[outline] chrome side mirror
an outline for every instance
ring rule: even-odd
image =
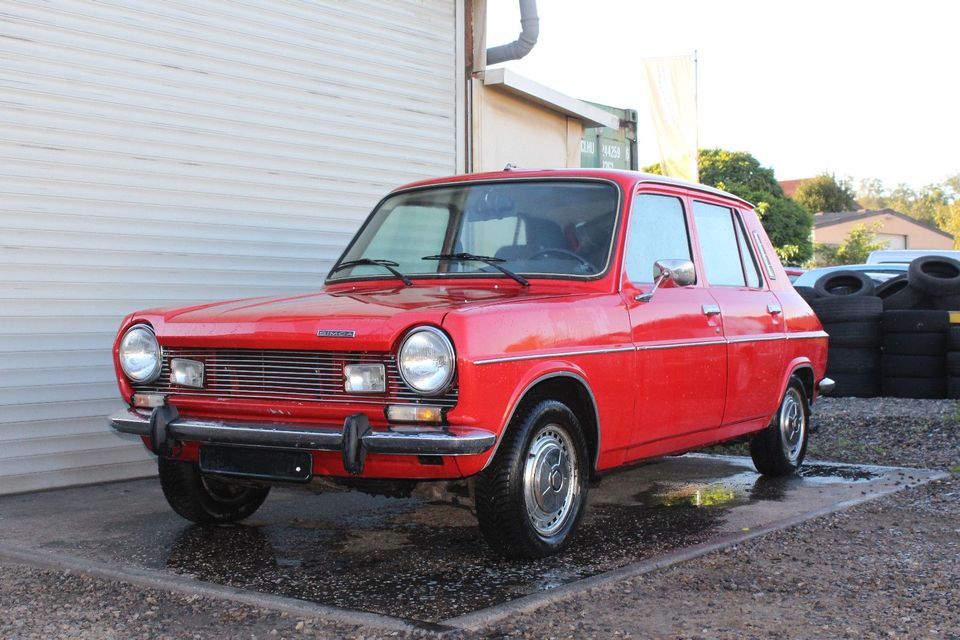
[[[653,270],[654,282],[653,287],[649,293],[637,295],[635,299],[639,302],[649,302],[657,290],[664,282],[669,280],[674,286],[680,287],[692,285],[696,282],[696,276],[695,267],[692,261],[684,259],[664,259],[655,261]]]

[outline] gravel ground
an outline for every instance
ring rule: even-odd
[[[910,489],[657,572],[583,594],[569,600],[514,618],[471,638],[614,638],[960,638],[960,421],[955,401],[825,399],[817,405],[808,457],[830,460],[936,468],[954,472],[948,479]],[[403,635],[336,625],[223,601],[145,589],[91,577],[0,563],[0,638],[289,638],[322,637],[370,638]]]

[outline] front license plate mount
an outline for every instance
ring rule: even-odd
[[[223,476],[291,482],[308,482],[312,477],[312,458],[309,452],[284,449],[215,445],[204,445],[200,447],[199,463],[201,472]]]

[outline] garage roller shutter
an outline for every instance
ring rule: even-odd
[[[5,5],[0,43],[0,469],[0,494],[152,474],[154,466],[137,441],[122,440],[107,428],[104,416],[121,406],[111,371],[110,342],[122,316],[135,308],[314,289],[371,206],[390,188],[417,179],[456,171],[457,12],[454,0],[262,0],[137,2],[130,0],[72,1],[19,0]]]

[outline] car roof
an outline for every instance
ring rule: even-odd
[[[620,183],[631,183],[635,185],[646,183],[680,187],[736,201],[752,209],[754,205],[741,197],[709,186],[669,177],[635,171],[608,169],[573,168],[553,169],[523,169],[514,168],[503,171],[456,175],[414,182],[395,189],[394,192],[435,185],[474,182],[542,178],[581,178],[605,179]]]

